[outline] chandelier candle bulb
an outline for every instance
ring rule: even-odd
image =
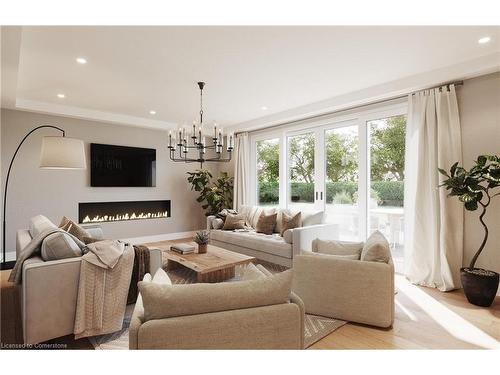
[[[173,132],[169,131],[169,146],[171,149],[172,145],[172,133]]]

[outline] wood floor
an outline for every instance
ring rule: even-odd
[[[404,277],[397,275],[396,280],[397,293],[395,297],[396,304],[395,321],[392,329],[380,329],[357,324],[349,323],[313,345],[312,349],[450,349],[499,348],[500,334],[500,296],[489,309],[470,305],[461,290],[445,293],[433,289],[415,286],[409,283]],[[1,328],[0,341],[5,349],[5,344],[22,343],[22,329],[21,325],[18,288],[7,281],[10,271],[0,271]],[[68,349],[93,349],[87,339],[74,340],[69,336],[51,341],[53,343],[66,344]]]

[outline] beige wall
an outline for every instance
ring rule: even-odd
[[[76,220],[78,213],[78,202],[167,199],[171,200],[171,218],[109,223],[102,223],[105,236],[111,238],[126,238],[195,230],[205,227],[205,218],[199,204],[195,202],[196,194],[190,191],[186,178],[186,172],[199,167],[193,164],[175,163],[169,161],[166,145],[167,133],[161,131],[128,126],[124,126],[11,110],[1,109],[1,140],[2,190],[9,161],[22,137],[30,130],[42,124],[56,125],[66,130],[67,136],[81,139],[85,141],[88,165],[90,143],[94,142],[121,145],[153,148],[157,149],[157,186],[150,188],[104,188],[90,187],[90,170],[43,170],[38,168],[42,135],[57,135],[55,130],[43,129],[33,134],[23,145],[16,159],[10,179],[7,206],[7,251],[15,251],[15,233],[18,228],[26,228],[30,217],[40,213],[45,215],[57,224],[64,214]]]
[[[464,86],[458,90],[458,98],[462,131],[463,159],[466,168],[470,168],[474,160],[481,154],[493,154],[500,155],[500,72],[464,81]],[[500,197],[496,197],[490,206],[484,220],[488,225],[490,233],[488,242],[475,266],[487,268],[500,273]],[[482,241],[484,232],[478,218],[480,211],[465,212],[464,245],[464,266],[468,264]]]

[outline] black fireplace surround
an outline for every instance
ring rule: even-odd
[[[166,218],[171,216],[171,205],[170,200],[148,200],[146,201],[132,201],[110,202],[97,202],[79,203],[79,223],[95,223],[133,220],[154,219]]]

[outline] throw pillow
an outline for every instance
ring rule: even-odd
[[[228,214],[224,223],[223,230],[245,229],[245,219],[244,215],[240,214],[236,215]]]
[[[84,237],[91,237],[91,236],[88,231],[73,221],[64,216],[59,226],[62,229],[73,235],[81,241],[84,242]]]
[[[292,278],[292,269],[268,277],[245,281],[209,284],[208,283],[176,285],[162,285],[146,282],[139,282],[138,284],[143,303],[145,321],[180,316],[194,315],[222,311],[233,310],[287,303],[290,298]]]
[[[302,227],[304,227],[314,225],[323,224],[324,222],[324,218],[325,214],[323,210],[318,212],[303,212],[302,215],[302,224],[301,222]]]
[[[75,241],[69,234],[62,232],[57,232],[49,235],[43,240],[40,251],[41,251],[41,256],[44,261],[48,261],[69,258],[82,256],[82,252],[80,248]]]
[[[48,218],[42,215],[38,215],[30,219],[29,226],[29,231],[32,238],[34,238],[38,236],[38,235],[46,230],[51,229],[57,229],[56,225],[51,222]]]
[[[241,276],[240,280],[242,281],[253,280],[261,278],[268,276],[265,274],[257,267],[252,263],[242,267],[241,272]]]
[[[332,240],[327,240],[315,239],[312,243],[312,251],[315,252],[325,254],[341,256],[352,256],[359,261],[363,246],[363,242],[351,242]]]
[[[215,229],[219,229],[223,228],[224,224],[224,220],[220,218],[214,218],[212,222],[212,228]]]
[[[268,235],[273,234],[274,228],[276,224],[276,221],[277,213],[273,213],[268,215],[263,211],[262,211],[257,222],[257,224],[255,228],[257,233],[263,233]]]
[[[388,242],[384,235],[380,231],[376,231],[370,235],[363,247],[361,254],[361,261],[369,261],[389,263],[391,258],[390,247]]]
[[[283,237],[284,232],[289,229],[293,229],[298,227],[300,226],[301,216],[301,212],[299,212],[293,216],[289,215],[285,212],[283,212],[282,215],[282,223],[280,235]]]
[[[292,244],[293,242],[293,229],[288,229],[284,231],[282,236],[285,242],[289,244]]]
[[[159,268],[156,272],[152,279],[152,282],[157,284],[164,285],[172,285],[172,284],[171,280],[166,272],[161,268]]]

